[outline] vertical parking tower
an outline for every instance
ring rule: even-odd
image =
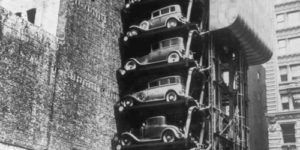
[[[142,149],[177,150],[249,150],[248,144],[249,130],[247,126],[247,69],[249,65],[261,64],[270,59],[274,43],[273,32],[272,28],[268,28],[268,24],[273,23],[269,19],[272,13],[268,9],[260,10],[264,6],[272,6],[268,0],[263,2],[256,0],[244,0],[238,1],[226,0],[220,1],[212,0],[126,0],[122,14],[124,33],[121,39],[122,67],[118,71],[118,77],[120,88],[120,101],[115,104],[115,114],[117,125],[117,133],[112,143],[114,150],[138,150]],[[264,13],[259,15],[254,14],[258,12]]]

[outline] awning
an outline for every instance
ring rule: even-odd
[[[238,43],[234,43],[240,46],[242,50],[244,50],[247,61],[249,65],[255,65],[264,63],[268,61],[272,56],[273,52],[275,49],[276,39],[274,17],[274,5],[272,1],[273,0],[210,0],[210,30],[217,34],[219,36],[217,32],[228,33],[228,32],[222,32],[225,30],[230,32],[231,33],[223,36],[233,36]]]

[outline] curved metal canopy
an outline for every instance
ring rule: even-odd
[[[238,42],[237,44],[241,46],[242,50],[244,50],[247,61],[249,65],[254,65],[261,64],[266,62],[272,57],[273,51],[275,48],[276,41],[275,30],[275,25],[273,21],[274,17],[274,5],[272,1],[273,0],[210,0],[210,31],[217,32],[220,30],[227,30],[231,32],[231,33]]]

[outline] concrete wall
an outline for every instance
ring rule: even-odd
[[[248,74],[248,100],[249,98],[248,107],[248,120],[250,131],[250,137],[249,141],[250,146],[250,150],[268,150],[268,128],[266,118],[264,114],[266,113],[266,87],[265,78],[266,80],[265,72],[265,68],[260,65],[256,66],[253,66],[249,67]]]

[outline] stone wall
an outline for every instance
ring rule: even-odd
[[[108,150],[111,146],[111,140],[115,131],[115,123],[113,110],[113,106],[118,99],[118,87],[116,77],[116,71],[120,66],[119,40],[121,29],[121,21],[120,16],[121,0],[116,1],[102,0],[89,1],[83,0],[61,0],[58,34],[57,34],[64,43],[59,49],[57,54],[58,62],[56,67],[58,71],[55,81],[55,94],[52,118],[54,126],[51,143],[51,149],[66,149],[97,150],[95,149]]]
[[[0,8],[0,63],[0,143],[28,149],[43,149],[47,144],[47,140],[49,108],[49,103],[51,98],[53,85],[52,69],[55,62],[55,53],[57,49],[57,41],[55,37],[36,27],[24,20],[18,17],[13,15],[2,8]]]
[[[60,40],[58,45],[58,39],[24,20],[17,17],[1,8],[0,41],[0,121],[0,148],[4,147],[8,149],[59,150],[108,150],[111,146],[111,140],[115,132],[115,124],[113,106],[118,99],[118,87],[116,77],[116,70],[120,67],[119,40],[121,28],[120,10],[123,4],[123,0],[88,0],[61,0],[60,7],[57,34]]]

